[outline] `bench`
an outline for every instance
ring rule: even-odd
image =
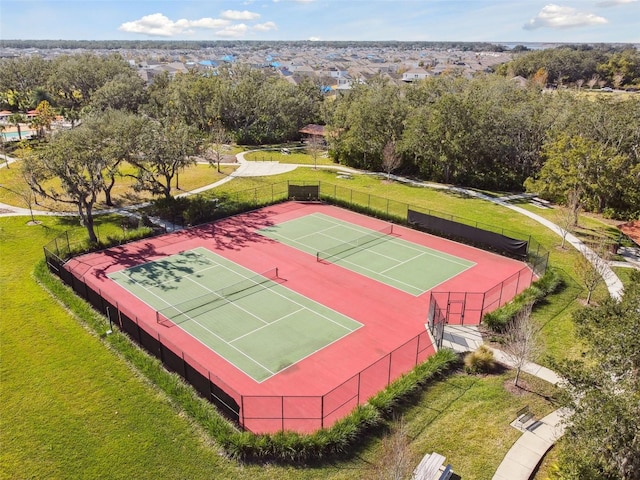
[[[425,455],[413,473],[412,480],[449,480],[453,473],[452,466],[450,465],[443,466],[446,457],[434,452],[433,453]]]
[[[527,405],[519,410],[516,414],[516,420],[514,421],[514,425],[520,428],[525,428],[525,424],[532,421],[535,415],[529,410],[529,406]]]

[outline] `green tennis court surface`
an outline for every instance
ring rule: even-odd
[[[416,296],[420,295],[476,264],[470,261],[397,238],[386,229],[379,232],[356,225],[319,213],[315,213],[259,230],[261,234],[303,251],[317,256],[319,260],[337,264],[358,273]]]
[[[258,382],[263,381],[282,370],[360,328],[362,324],[290,290],[280,284],[275,270],[259,275],[204,248],[197,248],[188,251],[110,274],[110,278],[156,310],[159,323],[171,328],[181,328]]]

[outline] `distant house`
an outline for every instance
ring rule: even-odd
[[[4,111],[0,111],[0,123],[4,123],[8,122],[8,118],[12,115],[12,112],[11,111],[3,110]]]
[[[424,69],[419,67],[417,67],[408,70],[402,74],[402,81],[407,82],[413,82],[426,79],[431,74]]]

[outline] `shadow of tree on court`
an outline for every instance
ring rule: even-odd
[[[185,234],[192,238],[197,238],[205,240],[207,242],[213,242],[215,248],[225,250],[239,250],[249,245],[259,243],[272,243],[276,241],[259,234],[257,231],[275,225],[271,219],[271,213],[267,211],[254,211],[229,218],[202,226],[197,227],[187,230]]]
[[[162,289],[169,289],[176,288],[174,284],[179,283],[184,276],[194,273],[197,267],[210,263],[208,259],[194,252],[187,251],[172,255],[171,259],[158,257],[166,256],[166,253],[159,251],[158,247],[162,245],[157,240],[147,240],[105,250],[102,255],[112,260],[108,263],[102,264],[94,270],[96,277],[102,278],[106,277],[108,269],[116,265],[128,268],[136,267],[136,281],[144,286],[145,282],[153,285]]]

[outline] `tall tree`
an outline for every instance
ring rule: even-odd
[[[22,140],[22,134],[21,125],[27,121],[25,120],[27,120],[25,115],[20,113],[13,113],[15,114],[11,114],[8,118],[8,122],[16,127],[17,129],[18,136],[19,140]]]
[[[640,467],[640,364],[640,272],[632,272],[630,283],[626,285],[624,296],[620,302],[609,298],[596,307],[586,307],[574,315],[577,336],[585,346],[584,358],[559,362],[553,367],[563,378],[566,392],[562,402],[573,412],[567,419],[567,430],[562,442],[559,466],[561,478],[569,480],[637,480]]]
[[[166,124],[157,121],[149,122],[140,136],[140,154],[129,159],[138,169],[136,176],[137,183],[135,187],[138,190],[145,190],[157,195],[163,195],[167,198],[171,197],[171,183],[178,173],[187,167],[196,163],[195,155],[199,150],[201,142],[196,131],[183,123],[174,123],[167,118]]]
[[[36,193],[53,200],[75,205],[81,222],[86,228],[90,242],[95,243],[97,239],[94,227],[94,218],[93,211],[98,195],[104,188],[104,180],[103,171],[105,167],[104,157],[96,151],[96,145],[92,142],[91,131],[83,127],[74,130],[64,131],[53,137],[52,141],[44,146],[41,150],[26,158],[23,165],[25,177],[31,187]],[[58,179],[60,183],[60,189],[54,185],[53,179]]]
[[[210,163],[213,167],[214,163],[219,173],[221,171],[220,164],[225,152],[229,149],[229,136],[226,130],[222,124],[218,122],[212,126],[210,133],[210,145],[207,151],[207,157]]]
[[[628,164],[628,158],[622,155],[617,155],[615,149],[606,146],[596,141],[579,136],[571,136],[564,133],[544,145],[543,151],[546,161],[537,178],[529,178],[525,184],[527,190],[539,193],[556,201],[567,203],[570,195],[576,195],[579,203],[592,210],[602,211],[609,203],[610,198],[615,192],[615,187],[619,177],[624,176],[623,167]]]
[[[89,105],[92,108],[99,111],[104,111],[109,109],[122,110],[133,113],[137,113],[141,105],[145,103],[147,99],[147,94],[144,81],[132,69],[129,73],[120,73],[93,92]]]

